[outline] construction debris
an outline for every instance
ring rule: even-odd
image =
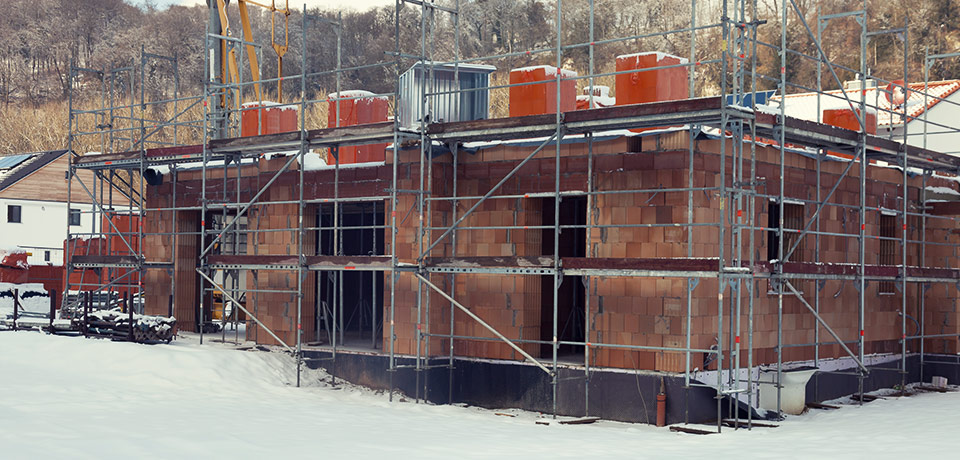
[[[930,385],[919,385],[913,388],[919,390],[928,391],[941,393],[954,392],[958,390],[952,388],[946,387],[941,387]]]
[[[176,331],[176,319],[167,317],[143,315],[122,312],[119,308],[109,310],[96,310],[90,311],[82,317],[77,317],[73,319],[75,327],[86,335],[91,336],[98,336],[118,340],[128,340],[140,343],[170,342]]]

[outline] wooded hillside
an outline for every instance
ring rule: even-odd
[[[71,62],[91,70],[139,66],[140,51],[178,57],[182,94],[201,93],[204,61],[203,43],[208,11],[204,6],[141,9],[118,0],[5,0],[0,3],[0,123],[0,154],[64,147],[66,138],[68,71]],[[486,62],[504,70],[532,64],[556,64],[556,53],[535,51],[556,47],[556,2],[549,0],[461,0],[460,56],[509,55]],[[922,80],[921,63],[926,48],[932,54],[960,50],[960,6],[956,0],[867,0],[869,30],[899,28],[909,16],[909,34],[877,36],[867,45],[867,61],[872,73],[891,80],[902,78],[904,45],[908,42],[910,81]],[[690,27],[690,0],[595,0],[595,41]],[[349,67],[394,60],[387,53],[395,50],[394,13],[392,6],[360,12],[343,11],[342,67]],[[616,54],[653,50],[689,57],[690,51],[689,33],[677,33],[595,46],[595,72],[612,72]],[[823,35],[823,50],[835,62],[853,68],[859,68],[859,25],[851,18],[832,20]],[[336,40],[331,25],[312,21],[307,27],[307,71],[318,72],[335,68]],[[589,43],[589,0],[564,0],[561,44]],[[396,70],[391,66],[343,73],[340,87],[391,93]],[[420,9],[409,5],[400,10],[399,42],[403,54],[422,55]],[[259,8],[251,8],[255,41],[264,44],[261,63],[263,76],[276,76],[277,62],[270,46],[270,15]],[[860,9],[861,0],[794,0],[814,31],[818,12],[827,14]],[[779,46],[781,0],[758,0],[757,17],[768,22],[759,28],[759,40]],[[433,28],[437,38],[428,52],[439,60],[454,57],[453,16],[438,12]],[[295,12],[290,16],[289,51],[284,62],[285,75],[301,73],[301,12]],[[817,53],[814,44],[788,2],[788,47],[809,54]],[[815,88],[815,64],[791,54],[786,65],[789,81]],[[697,60],[718,59],[721,42],[718,27],[697,33]],[[705,66],[697,70],[697,94],[719,93],[719,66]],[[147,96],[171,85],[169,68],[148,68],[145,88]],[[698,0],[697,24],[716,24],[721,16],[720,0]],[[587,74],[589,47],[583,46],[564,52],[563,66]],[[960,77],[960,58],[939,61],[930,69],[931,80]],[[777,78],[780,61],[770,48],[760,46],[758,63],[760,73]],[[333,75],[309,79],[308,92],[319,94],[337,87]],[[284,87],[288,99],[299,97],[299,83]],[[336,19],[336,11],[312,10],[310,14]],[[775,80],[759,78],[759,88],[775,88]],[[823,78],[825,88],[837,87],[831,76]],[[842,79],[856,78],[852,73],[839,72]],[[85,87],[88,99],[100,94]],[[78,102],[96,104],[96,99]]]

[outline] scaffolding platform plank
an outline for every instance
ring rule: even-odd
[[[652,276],[675,277],[692,277],[696,278],[711,277],[716,277],[720,268],[719,259],[715,258],[606,258],[568,257],[561,260],[564,273],[571,275],[609,276]]]
[[[675,124],[719,122],[721,113],[721,97],[706,97],[688,99],[564,112],[560,118],[565,133],[582,133],[609,129],[651,127]],[[548,136],[556,131],[556,114],[524,116],[444,123],[434,123],[428,126],[427,134],[435,140],[451,142],[494,140]]]
[[[803,262],[787,262],[782,265],[780,274],[787,275],[788,278],[801,278],[820,279],[825,278],[854,280],[859,278],[860,265],[856,263],[825,263]],[[912,282],[917,281],[960,281],[960,269],[907,266],[906,271],[907,280]],[[900,267],[895,265],[869,265],[864,265],[864,277],[868,279],[883,280],[897,280],[900,276]],[[758,274],[773,275],[778,274],[773,264],[766,262],[756,262],[754,266],[754,272]]]
[[[432,258],[427,260],[428,266],[443,267],[502,267],[506,266],[515,267],[540,267],[544,268],[553,267],[554,263],[554,258],[549,256],[535,257],[470,257],[448,258]]]
[[[476,273],[499,274],[520,274],[545,275],[554,273],[554,258],[549,256],[537,257],[494,257],[431,258],[426,261],[426,271],[433,273]]]
[[[137,257],[128,255],[74,255],[70,257],[70,263],[76,267],[92,268],[107,267],[136,267],[141,263]]]
[[[305,141],[312,147],[326,147],[340,145],[358,145],[393,142],[394,132],[394,122],[382,122],[341,127],[315,129],[306,131]],[[282,133],[214,140],[210,141],[210,150],[217,153],[254,151],[258,153],[275,151],[298,150],[301,142],[300,131],[291,131]]]
[[[310,270],[345,270],[368,271],[375,271],[392,270],[391,256],[381,256],[308,256],[305,258],[307,265]]]
[[[300,258],[295,255],[211,255],[206,259],[211,269],[251,269],[284,270],[298,270],[301,266]],[[305,256],[303,260],[303,268],[310,270],[344,270],[373,271],[392,270],[391,256]]]
[[[679,100],[564,112],[560,122],[565,133],[583,133],[615,129],[687,124],[718,125],[723,111],[719,96]],[[548,136],[556,132],[556,114],[545,114],[447,123],[431,123],[426,130],[433,139],[446,142],[517,139]],[[861,135],[855,131],[792,117],[785,117],[781,125],[779,115],[728,108],[728,113],[737,118],[756,121],[758,136],[777,140],[782,125],[786,143],[808,147],[852,151],[859,141]],[[877,136],[866,135],[867,158],[897,163],[902,152],[906,151],[909,166],[954,173],[960,170],[960,158],[934,151],[904,144]],[[306,134],[307,143],[312,147],[321,147],[393,142],[395,125],[390,121],[356,126],[308,130]],[[298,150],[301,142],[299,130],[283,133],[214,140],[209,143],[208,161],[220,159],[231,154],[259,153]],[[203,144],[146,149],[143,158],[148,165],[180,162],[193,162],[202,160]],[[91,169],[117,169],[139,167],[141,150],[75,158],[76,167]],[[411,134],[400,132],[403,138]]]
[[[207,161],[221,160],[227,156],[252,152],[257,154],[270,152],[298,150],[300,146],[300,130],[282,133],[214,140],[209,141]],[[394,134],[394,124],[390,122],[378,123],[345,127],[316,129],[307,131],[306,139],[311,147],[319,147],[341,145],[357,145],[392,142]],[[141,150],[129,151],[77,157],[74,161],[75,167],[87,169],[119,169],[139,167],[141,156]],[[146,149],[143,153],[144,162],[148,165],[202,161],[204,148],[203,144],[189,145]]]
[[[86,155],[77,157],[73,159],[74,166],[84,169],[139,169],[141,157],[141,150],[128,151],[95,155]],[[198,144],[180,146],[153,148],[149,148],[142,152],[145,165],[152,165],[203,161],[203,144]],[[222,159],[220,155],[214,156],[208,155],[207,161]]]

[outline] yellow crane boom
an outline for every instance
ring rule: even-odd
[[[278,102],[283,102],[282,84],[283,68],[283,58],[288,48],[289,42],[289,16],[291,12],[289,8],[289,0],[284,0],[284,8],[278,8],[275,0],[268,4],[258,2],[250,0],[237,0],[242,32],[247,52],[256,100],[262,100],[262,91],[261,93],[259,62],[253,40],[249,17],[248,4],[266,9],[271,12],[271,45],[278,57],[277,94]],[[240,83],[239,68],[236,50],[232,48],[228,53],[226,41],[221,41],[221,56],[226,56],[222,61],[221,78],[223,83],[233,82]],[[229,0],[217,0],[218,9],[221,27],[221,35],[229,37],[230,27],[227,11]],[[278,13],[284,15],[284,42],[282,46],[276,42],[276,17]],[[236,97],[238,105],[242,103],[240,97]]]

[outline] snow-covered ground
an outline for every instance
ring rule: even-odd
[[[759,428],[702,436],[674,433],[662,428],[603,421],[589,425],[536,425],[539,414],[509,410],[515,417],[498,416],[499,411],[387,401],[386,394],[350,387],[331,388],[321,381],[325,377],[316,371],[305,374],[306,388],[294,388],[295,368],[291,357],[278,353],[232,350],[217,344],[199,346],[189,337],[167,345],[142,345],[81,338],[49,336],[34,332],[0,332],[0,458],[282,458],[294,455],[298,458],[640,458],[957,458],[960,447],[960,393],[924,394],[903,398],[894,397],[834,411],[814,411],[785,420],[779,428]]]

